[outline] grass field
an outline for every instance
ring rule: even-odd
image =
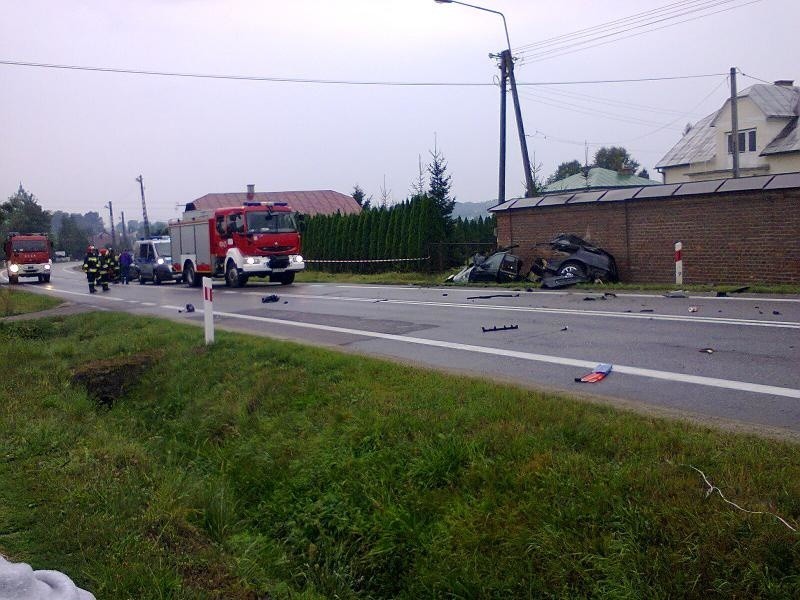
[[[28,292],[22,290],[14,289],[8,286],[2,286],[0,289],[0,317],[12,316],[14,315],[40,311],[55,307],[61,304],[62,300],[39,294]]]
[[[573,399],[271,340],[218,331],[216,345],[203,347],[201,328],[116,313],[93,314],[0,324],[0,397],[0,552],[14,560],[63,571],[99,598],[555,598],[795,598],[800,596],[800,536],[769,515],[745,514],[710,494],[692,464],[706,473],[733,501],[750,510],[776,512],[795,525],[800,517],[800,446],[635,415]]]
[[[539,288],[539,284],[524,281],[502,284],[473,283],[467,284],[455,284],[445,281],[448,275],[457,273],[459,269],[444,273],[391,272],[368,274],[342,273],[332,273],[309,270],[299,273],[296,280],[300,282],[335,283],[398,284],[428,286],[457,286],[478,287]],[[694,292],[711,293],[722,291],[729,292],[742,286],[726,285],[711,285],[689,284],[678,286],[669,283],[657,284],[641,284],[617,283],[615,284],[580,284],[567,289],[596,290],[635,290],[661,292],[678,289]],[[751,284],[746,293],[795,294],[800,294],[800,286],[795,285],[761,284]]]

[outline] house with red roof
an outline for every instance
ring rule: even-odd
[[[284,202],[295,211],[301,214],[312,216],[320,214],[327,215],[338,213],[344,215],[361,213],[361,207],[352,196],[330,190],[291,191],[269,192],[255,192],[253,185],[247,185],[247,192],[211,193],[207,194],[187,204],[185,210],[207,210],[235,206],[240,206],[245,202]]]

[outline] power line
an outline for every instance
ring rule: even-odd
[[[673,23],[668,24],[627,35],[595,44],[588,43],[607,36],[602,36],[589,40],[585,41],[583,46],[571,49],[566,46],[526,57],[522,59],[523,64],[530,62],[538,62],[605,45],[671,27],[740,8],[762,1],[763,0],[752,0],[745,3],[711,12]],[[617,35],[636,28],[623,30],[613,35]]]
[[[680,11],[695,5],[717,1],[718,0],[681,0],[658,8],[645,11],[586,28],[517,47],[512,51],[524,53],[525,51],[566,42],[592,35],[595,31],[600,29],[606,31],[628,26],[634,23],[656,17],[660,13],[667,13]]]
[[[536,91],[540,93],[547,93],[574,99],[578,101],[604,104],[609,106],[642,112],[649,112],[676,115],[684,112],[672,109],[667,109],[606,98],[575,92],[571,92],[543,87]]]
[[[498,83],[486,82],[404,82],[357,80],[336,80],[267,76],[258,76],[223,74],[208,74],[120,68],[33,62],[27,61],[0,60],[0,65],[62,70],[168,77],[262,82],[273,83],[295,83],[329,85],[373,86],[414,86],[421,87],[428,86],[445,87],[449,86],[458,87],[497,87]],[[517,82],[517,86],[537,86],[607,84],[666,81],[715,77],[727,74],[725,73],[704,74],[596,80],[555,81],[535,82]]]

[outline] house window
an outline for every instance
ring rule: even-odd
[[[755,128],[750,130],[738,132],[738,137],[739,153],[750,152],[756,152],[756,132]],[[733,154],[733,136],[728,132],[727,137],[728,153]]]

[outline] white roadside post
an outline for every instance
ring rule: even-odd
[[[675,277],[676,285],[683,285],[683,275],[682,252],[682,242],[676,242],[674,247],[675,267]]]
[[[203,285],[204,311],[205,339],[205,344],[208,345],[214,342],[213,304],[213,292],[212,279],[205,277],[202,279]]]

